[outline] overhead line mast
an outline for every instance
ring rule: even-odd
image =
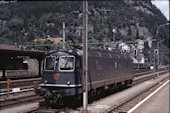
[[[88,80],[87,82],[88,78],[87,80],[88,74],[88,42],[87,44],[88,38],[88,5],[87,0],[85,1],[83,1],[83,110],[85,113],[87,112],[88,96],[88,88],[87,84]]]

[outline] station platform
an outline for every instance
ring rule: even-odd
[[[170,113],[170,106],[169,102],[170,104],[169,91],[170,91],[169,82],[167,82],[163,87],[149,98],[139,106],[135,108],[134,106],[134,110],[131,112],[127,112],[130,113]]]

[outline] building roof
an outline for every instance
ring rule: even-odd
[[[43,38],[35,39],[35,41],[41,41],[39,42],[43,43],[48,40],[49,41],[54,44],[56,45],[57,44],[63,39],[59,37],[53,38],[49,36],[47,36],[49,37],[45,39]]]
[[[47,40],[45,39],[41,39],[43,38],[37,40],[39,40],[39,41],[43,43]]]
[[[61,38],[54,38],[51,37],[47,38],[48,40],[55,44],[57,44],[63,39]]]

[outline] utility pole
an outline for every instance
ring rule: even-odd
[[[157,35],[157,41],[158,41],[159,28],[160,29],[162,27],[169,25],[170,23],[169,22],[164,24],[163,24],[157,27],[155,38]],[[165,40],[161,40],[160,42],[157,42],[157,48],[158,50],[157,61],[158,67],[159,65],[159,43],[160,43]]]
[[[86,113],[87,113],[88,96],[88,89],[87,85],[89,84],[87,84],[88,80],[87,82],[88,72],[88,42],[87,44],[88,38],[88,5],[87,0],[85,1],[83,1],[83,112]]]
[[[65,49],[65,22],[63,22],[63,49]]]
[[[153,75],[154,73],[154,81],[156,76],[155,75],[156,66],[155,63],[155,53],[153,57],[154,57],[154,68],[153,73],[154,71]]]
[[[164,41],[164,39],[158,42],[157,43],[157,47],[158,51],[157,56],[157,65],[159,69],[159,63],[160,65],[159,61],[160,63],[159,58],[159,52],[160,54],[159,49],[159,44]]]

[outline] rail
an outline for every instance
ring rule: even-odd
[[[43,100],[43,98],[38,96],[38,97],[35,95],[31,95],[34,96],[35,96],[35,98],[30,96],[27,96],[19,98],[12,99],[2,100],[0,103],[3,105],[0,105],[1,109],[3,107],[7,108],[5,107],[13,106],[14,104],[16,105],[24,103],[29,103],[41,100]],[[148,74],[144,76],[139,76],[135,78],[134,82],[137,81],[139,81],[134,84],[134,85],[138,84],[149,79],[152,79],[153,77],[153,75],[158,75],[158,72],[156,72],[154,73]],[[27,88],[29,89],[24,89],[19,91],[16,93],[22,93],[26,92],[25,93],[28,91],[29,93],[29,91],[33,91],[35,89],[33,88]],[[160,71],[159,74],[160,75],[164,73],[168,72],[168,70],[162,70],[164,71]],[[7,92],[2,92],[0,95],[1,97],[7,95]],[[18,80],[14,82],[23,82],[23,80],[19,81],[21,80]],[[12,92],[11,90],[10,94],[13,94],[17,92],[15,92]],[[9,104],[9,105],[7,104],[8,102]],[[143,79],[146,78],[148,79]],[[139,80],[142,79],[144,80]],[[6,104],[3,103],[5,102]],[[29,81],[31,81],[30,79]]]

